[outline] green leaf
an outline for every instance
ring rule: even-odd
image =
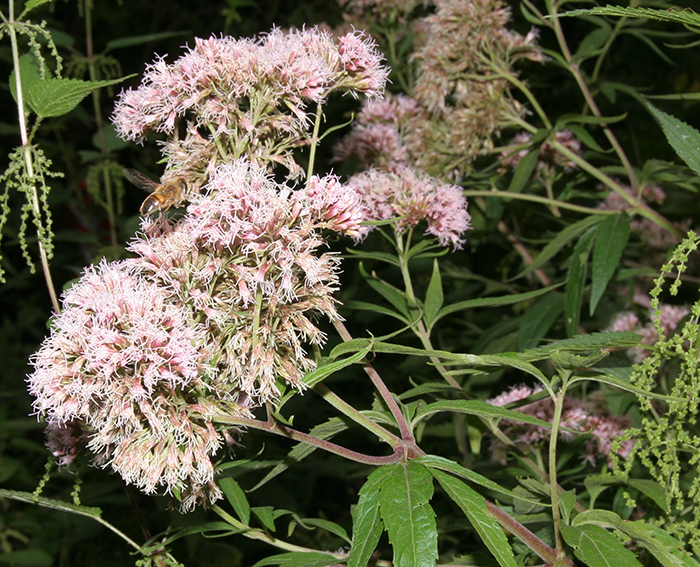
[[[54,563],[52,555],[40,549],[21,549],[23,550],[5,551],[0,554],[0,564],[4,565],[8,565],[12,567],[52,567]],[[10,535],[12,531],[8,530]]]
[[[239,518],[244,524],[249,525],[250,519],[250,506],[244,492],[238,483],[232,477],[223,477],[218,479],[218,484],[224,493],[224,495],[235,511]]]
[[[621,541],[613,535],[597,525],[588,524],[580,527],[574,527],[565,525],[561,525],[561,533],[566,543],[573,547],[577,556],[589,567],[642,567],[635,555],[623,545]]]
[[[621,7],[607,6],[588,9],[580,9],[558,14],[558,17],[590,15],[601,15],[653,19],[661,21],[665,21],[674,22],[696,27],[700,26],[700,15],[690,10],[664,10],[642,7]]]
[[[658,109],[647,101],[647,106],[650,111],[658,121],[668,141],[679,156],[695,173],[700,174],[700,132],[691,126],[672,116]]]
[[[608,348],[630,348],[638,345],[641,339],[641,336],[629,331],[613,331],[611,332],[605,332],[576,335],[570,338],[555,341],[537,348],[528,350],[521,354],[522,358],[528,360],[541,360],[549,357],[552,352],[557,351],[571,351],[578,352],[591,351]]]
[[[430,469],[435,469],[451,473],[454,475],[499,494],[505,495],[512,498],[517,499],[521,497],[512,491],[502,486],[482,475],[464,467],[455,462],[440,456],[432,455],[425,455],[414,460],[422,464]]]
[[[413,421],[414,424],[421,420],[440,412],[448,412],[463,413],[485,418],[506,419],[546,428],[551,428],[551,424],[535,417],[524,413],[489,404],[489,403],[479,400],[445,400],[431,403],[421,408],[417,411]]]
[[[594,215],[585,218],[573,224],[568,226],[564,229],[546,245],[530,265],[524,270],[514,277],[511,281],[516,280],[527,275],[544,264],[555,255],[572,240],[578,236],[593,225],[600,223],[605,217],[601,215]]]
[[[544,337],[563,311],[564,298],[563,294],[554,292],[544,296],[534,303],[524,314],[519,328],[518,339],[518,346],[522,350],[536,346],[539,340]]]
[[[360,269],[368,284],[388,301],[404,316],[410,320],[410,316],[407,301],[404,293],[399,290],[395,287],[387,283],[380,280],[366,272],[366,271],[362,265]]]
[[[305,526],[315,526],[335,535],[345,540],[350,545],[352,542],[344,528],[336,523],[328,520],[316,518],[304,518],[303,522]]]
[[[338,565],[339,558],[327,553],[310,551],[308,552],[290,552],[271,556],[261,560],[254,564],[254,567],[262,567],[270,565],[278,565],[281,567],[325,567],[331,565]]]
[[[565,304],[564,308],[565,316],[565,326],[568,336],[572,336],[577,334],[580,317],[580,313],[583,302],[583,296],[586,278],[588,257],[593,243],[593,238],[595,234],[595,228],[589,228],[579,239],[571,256],[566,285],[565,294]]]
[[[37,7],[53,0],[28,0],[25,4],[24,9],[20,16],[16,19],[19,21],[23,20],[26,15],[31,11]]]
[[[376,547],[383,530],[383,525],[380,514],[380,491],[383,483],[391,472],[388,467],[380,467],[371,473],[359,493],[359,501],[353,512],[353,543],[349,553],[347,567],[366,567],[372,554]]]
[[[120,83],[129,77],[124,77],[118,79],[98,81],[84,81],[75,79],[51,78],[31,83],[27,88],[26,94],[28,104],[37,115],[42,118],[61,116],[71,111],[88,95],[96,89]]]
[[[148,43],[153,43],[165,39],[181,36],[188,36],[192,33],[188,31],[172,31],[170,32],[164,32],[134,36],[123,37],[108,41],[105,47],[105,52],[115,49],[131,47]]]
[[[467,300],[446,306],[440,310],[435,320],[436,321],[444,316],[458,311],[480,307],[493,307],[513,304],[529,300],[544,294],[561,286],[557,284],[533,291],[519,294],[513,294],[504,296],[480,298]]]
[[[577,382],[586,381],[592,381],[607,384],[640,396],[672,402],[681,402],[688,401],[684,398],[674,397],[652,392],[632,384],[628,381],[610,374],[585,374],[587,375],[576,376],[569,381],[569,385],[573,385]]]
[[[507,190],[508,192],[519,193],[523,190],[530,178],[539,160],[540,148],[537,146],[529,151],[524,157],[520,159]]]
[[[630,231],[630,221],[626,213],[622,212],[620,214],[608,216],[595,230],[595,241],[592,260],[592,278],[590,304],[590,315],[592,316],[609,282],[619,265],[622,254],[627,244]]]
[[[431,474],[435,477],[448,495],[462,510],[486,546],[496,559],[501,567],[518,567],[513,552],[503,530],[488,511],[485,499],[461,481],[441,471],[431,470]]]
[[[393,564],[397,567],[434,567],[438,556],[437,545],[437,530],[434,511],[429,503],[434,491],[432,476],[426,468],[412,460],[405,464],[398,464],[387,467],[390,473],[382,484],[380,492],[380,514],[386,528],[393,551]]]
[[[592,524],[597,526],[614,528],[620,531],[653,554],[658,561],[665,567],[700,567],[700,563],[684,550],[685,545],[667,532],[660,528],[641,521],[624,520],[614,512],[606,510],[586,510],[574,518],[573,525],[578,526]]]
[[[644,479],[628,479],[627,484],[636,489],[651,499],[667,514],[670,512],[665,487],[656,481]]]
[[[368,344],[365,348],[360,350],[356,353],[344,359],[334,361],[320,366],[315,370],[304,376],[303,382],[310,387],[312,387],[319,383],[325,378],[342,369],[353,364],[361,362],[370,350],[372,344]]]
[[[437,260],[434,260],[432,277],[427,291],[424,306],[424,312],[423,316],[428,330],[431,329],[443,304],[444,298],[440,273]]]

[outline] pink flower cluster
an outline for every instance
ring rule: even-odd
[[[559,437],[565,441],[572,441],[578,434],[589,433],[592,437],[586,442],[583,460],[594,466],[600,458],[609,464],[612,460],[610,455],[613,440],[621,435],[630,425],[629,419],[622,416],[610,415],[601,396],[594,396],[589,402],[583,402],[577,398],[566,396],[561,417]],[[516,443],[524,448],[541,445],[550,439],[550,430],[510,420],[503,420],[501,427],[504,433]],[[524,385],[512,387],[498,396],[486,401],[492,405],[502,407],[508,404],[524,400],[542,391],[540,385],[533,388]],[[554,403],[550,397],[520,406],[515,410],[548,422],[552,421],[554,413]],[[507,447],[495,440],[493,446],[493,459],[504,464],[507,458]],[[623,458],[629,455],[635,441],[627,441],[617,452]]]
[[[292,150],[309,142],[309,103],[322,104],[334,90],[376,97],[382,96],[388,72],[375,45],[360,32],[349,33],[335,41],[330,34],[314,29],[284,32],[278,29],[256,39],[236,39],[229,37],[195,39],[195,46],[170,65],[162,57],[149,66],[140,87],[121,92],[112,117],[118,135],[141,144],[150,132],[162,132],[168,136],[164,151],[168,158],[167,171],[175,170],[196,186],[202,185],[217,164],[246,156],[258,163],[280,163],[288,167],[293,176],[300,171],[292,156]],[[180,139],[180,123],[185,120],[184,138]]]
[[[522,115],[523,108],[510,94],[511,83],[503,77],[504,70],[515,75],[510,69],[518,59],[543,60],[542,54],[536,46],[537,33],[532,32],[524,36],[505,28],[511,16],[508,7],[501,0],[436,0],[423,2],[425,8],[435,10],[424,17],[426,10],[416,11],[421,17],[410,21],[410,13],[419,3],[414,1],[398,3],[394,0],[341,0],[359,24],[377,28],[377,22],[398,34],[397,43],[402,41],[401,33],[416,46],[409,67],[416,71],[407,81],[416,86],[408,93],[391,98],[385,103],[365,104],[351,133],[335,145],[336,159],[358,158],[365,168],[374,167],[395,171],[398,166],[414,167],[444,180],[459,180],[470,170],[473,159],[493,150],[493,138],[502,127],[512,125],[514,117]]]
[[[568,173],[577,167],[575,162],[555,149],[550,142],[544,142],[539,149],[539,157],[537,165],[537,171],[550,170],[554,167],[561,167]],[[523,158],[532,150],[529,143],[532,138],[531,134],[523,132],[516,135],[511,142],[511,146],[526,146],[519,150],[502,152],[500,160],[502,165],[500,172],[504,173],[509,169],[515,169]],[[571,130],[563,129],[554,134],[555,141],[565,147],[573,153],[580,156],[582,154],[580,142],[576,138]]]
[[[222,496],[213,481],[215,470],[213,456],[231,434],[216,425],[216,415],[249,416],[252,409],[276,398],[284,385],[302,390],[304,375],[316,366],[305,354],[304,343],[321,344],[326,338],[313,322],[318,317],[338,318],[333,293],[338,285],[339,257],[317,250],[326,244],[320,231],[331,230],[356,237],[363,234],[360,196],[338,182],[336,177],[313,178],[299,191],[274,182],[264,169],[244,159],[216,168],[202,195],[195,196],[186,214],[174,223],[164,218],[145,221],[145,233],[130,245],[137,257],[88,269],[79,282],[63,296],[63,311],[55,317],[52,332],[32,359],[35,370],[29,377],[29,390],[35,397],[35,410],[47,420],[50,446],[61,463],[68,464],[84,442],[97,465],[110,466],[127,481],[150,493],[161,487],[181,494],[183,511]]]
[[[679,306],[660,303],[657,312],[651,309],[649,297],[643,294],[635,294],[635,301],[648,309],[648,322],[644,324],[634,311],[626,311],[618,314],[608,328],[609,331],[627,331],[634,332],[642,336],[641,344],[650,347],[657,343],[659,339],[659,333],[654,324],[654,319],[659,321],[663,334],[669,336],[677,327],[681,320],[691,312],[687,306]],[[629,356],[635,363],[639,363],[648,356],[648,349],[639,347],[627,350]]]
[[[471,218],[467,210],[467,202],[460,187],[443,183],[438,180],[405,167],[400,167],[394,172],[387,172],[376,169],[372,169],[354,176],[349,180],[347,185],[362,196],[366,220],[385,220],[396,218],[396,231],[402,232],[409,228],[413,228],[423,221],[427,222],[428,227],[426,233],[436,237],[443,246],[452,245],[455,250],[461,248],[464,242],[462,236],[470,227]]]

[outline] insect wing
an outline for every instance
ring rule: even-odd
[[[159,187],[159,184],[142,173],[132,168],[124,168],[123,172],[126,178],[137,187],[148,192],[152,192]]]

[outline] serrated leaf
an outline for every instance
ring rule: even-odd
[[[337,565],[339,559],[331,554],[312,551],[307,552],[290,552],[271,556],[261,560],[254,564],[254,567],[263,567],[271,565],[278,565],[281,567],[325,567],[331,565]]]
[[[437,545],[437,529],[434,512],[429,502],[433,494],[433,477],[423,466],[413,461],[403,464],[388,466],[389,473],[382,484],[380,492],[380,514],[386,528],[393,551],[393,564],[397,567],[434,567],[438,556]]]
[[[642,7],[618,7],[609,5],[605,7],[598,7],[590,9],[579,9],[559,14],[558,17],[590,15],[598,15],[615,16],[637,18],[643,18],[680,23],[696,27],[700,26],[700,15],[688,10],[664,10]]]
[[[568,337],[577,334],[583,300],[587,270],[587,263],[595,232],[595,227],[587,230],[579,239],[571,256],[565,291],[565,304],[564,308],[565,318],[565,326]]]
[[[635,555],[623,545],[621,541],[601,527],[591,524],[587,524],[579,527],[574,527],[565,525],[561,525],[561,533],[567,544],[574,548],[577,556],[589,567],[642,567]]]
[[[98,81],[84,81],[76,79],[56,78],[51,78],[29,84],[26,92],[28,104],[37,115],[42,118],[61,116],[71,111],[88,95],[96,89],[120,83],[128,77],[124,77],[119,79]]]
[[[622,212],[619,214],[610,216],[599,224],[595,232],[595,241],[592,260],[592,276],[590,306],[590,316],[594,314],[597,305],[615,271],[618,267],[621,258],[628,241],[630,230],[630,221],[626,213]]]
[[[376,547],[383,530],[383,525],[380,514],[380,492],[382,484],[390,474],[390,470],[386,467],[381,467],[372,472],[359,492],[359,501],[353,512],[353,541],[348,558],[347,567],[366,567],[372,554]]]
[[[659,123],[668,141],[679,156],[695,173],[700,174],[700,132],[691,126],[680,120],[658,109],[647,101],[647,105],[650,111]]]
[[[642,337],[635,333],[627,331],[611,331],[576,335],[570,338],[554,341],[548,344],[521,353],[521,357],[526,360],[541,360],[549,357],[552,352],[564,350],[578,352],[590,351],[608,348],[630,348],[638,345]]]
[[[484,498],[459,480],[441,471],[431,470],[431,474],[435,477],[448,495],[462,510],[486,546],[496,559],[501,567],[518,567],[512,549],[503,531],[500,526],[488,511]]]
[[[218,484],[227,500],[232,506],[239,518],[244,524],[249,525],[250,519],[250,506],[244,492],[238,483],[232,477],[224,477],[218,479]]]
[[[39,6],[46,3],[50,2],[52,0],[28,0],[25,4],[24,9],[21,15],[19,16],[18,21],[21,21],[27,13]]]
[[[423,318],[429,331],[431,329],[443,304],[444,300],[441,277],[437,260],[434,260],[432,276],[428,287],[424,304],[424,311]]]

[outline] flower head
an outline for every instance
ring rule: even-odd
[[[395,173],[372,170],[358,174],[350,179],[347,185],[361,194],[366,213],[366,220],[383,220],[398,218],[396,225],[399,231],[414,227],[424,220],[428,225],[426,232],[438,238],[442,245],[452,244],[455,249],[461,248],[464,241],[462,236],[470,227],[471,218],[467,210],[467,202],[458,186],[443,183],[426,175],[401,166]]]
[[[203,349],[205,329],[189,320],[186,310],[163,288],[147,280],[125,261],[89,268],[78,283],[64,294],[62,312],[54,319],[54,330],[31,360],[36,370],[29,376],[29,390],[35,397],[34,409],[47,420],[49,434],[49,444],[62,462],[69,463],[80,444],[87,444],[96,464],[110,466],[126,480],[148,493],[163,485],[169,493],[176,489],[183,492],[183,508],[187,509],[196,502],[219,498],[219,492],[213,484],[214,467],[211,459],[222,443],[222,436],[211,426],[210,415],[216,410],[244,414],[248,411],[238,406],[235,397],[222,397],[204,411],[199,398],[208,391],[207,378],[212,369],[209,354]]]

